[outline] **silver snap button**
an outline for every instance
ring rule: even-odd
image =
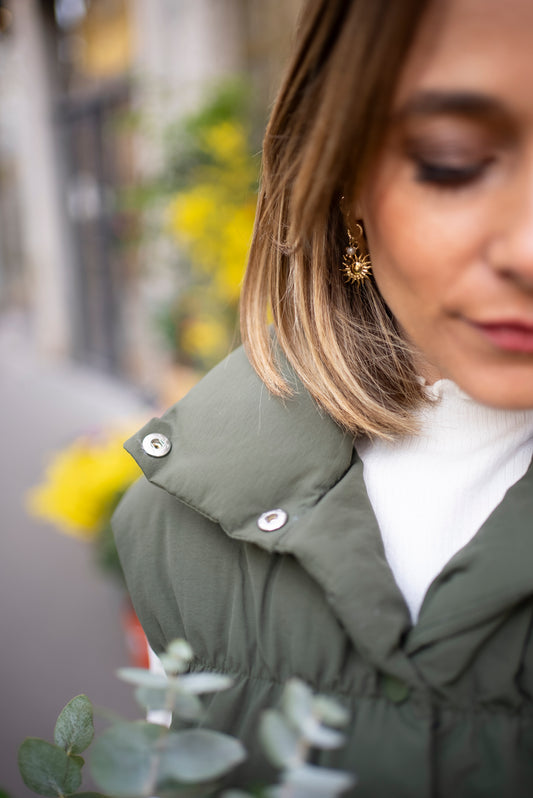
[[[153,457],[163,457],[171,450],[171,441],[164,435],[156,433],[150,433],[143,438],[142,445],[143,450],[149,455]]]
[[[283,510],[278,508],[264,513],[258,518],[257,523],[260,530],[267,532],[275,531],[283,527],[286,523],[288,519],[287,513]]]

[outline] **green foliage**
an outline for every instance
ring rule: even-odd
[[[27,738],[19,748],[18,763],[24,783],[31,789],[41,795],[48,796],[63,796],[75,793],[81,784],[81,771],[84,761],[79,755],[90,745],[94,735],[92,704],[86,696],[80,695],[72,699],[62,710],[57,720],[54,733],[55,744],[36,738]]]
[[[204,728],[191,728],[190,724],[203,716],[202,694],[228,689],[232,679],[217,673],[185,673],[194,654],[185,640],[172,641],[162,658],[168,676],[154,674],[139,668],[124,668],[119,671],[120,678],[136,687],[136,697],[143,708],[171,710],[181,727],[177,730],[144,721],[114,721],[92,744],[89,768],[94,781],[106,794],[76,792],[81,784],[81,773],[84,760],[78,755],[92,743],[94,734],[92,704],[86,696],[77,696],[69,702],[59,715],[54,732],[55,744],[35,738],[27,738],[19,748],[19,768],[26,785],[40,795],[61,798],[75,794],[77,798],[146,798],[155,794],[163,798],[205,798],[217,794],[221,779],[245,759],[246,753],[242,743],[231,736]],[[283,771],[280,785],[251,793],[240,790],[225,790],[221,798],[272,798],[286,796],[292,798],[335,798],[355,782],[349,774],[318,767],[306,763],[311,748],[329,749],[343,744],[343,736],[330,726],[343,726],[349,718],[343,708],[325,696],[314,696],[310,688],[298,679],[292,679],[286,685],[279,709],[267,710],[263,716],[260,730],[266,753],[274,765]]]
[[[165,745],[162,751],[160,765],[160,780],[172,780],[179,784],[198,784],[215,781],[239,764],[246,758],[246,753],[242,744],[233,737],[207,729],[194,729],[169,733],[165,740]]]
[[[61,747],[47,742],[38,738],[27,738],[19,748],[18,762],[20,771],[24,782],[30,789],[41,795],[50,797],[74,794],[81,784],[81,768],[83,764],[81,757],[70,755]]]
[[[349,721],[348,715],[342,707],[326,696],[314,696],[309,687],[299,679],[293,678],[286,683],[279,710],[267,710],[261,719],[260,734],[267,755],[274,766],[282,769],[282,782],[269,796],[288,795],[293,798],[335,798],[354,785],[355,779],[351,774],[307,764],[307,759],[312,748],[328,750],[339,747],[344,743],[344,736],[328,725],[344,726]]]
[[[138,703],[147,710],[157,710],[162,708],[175,714],[184,720],[189,721],[197,720],[201,717],[203,710],[203,706],[201,701],[198,696],[185,693],[172,691],[161,688],[143,686],[139,686],[135,692],[135,696]]]
[[[163,728],[154,724],[139,721],[115,724],[101,735],[94,743],[91,758],[91,773],[99,787],[113,795],[131,797],[151,795],[155,786],[155,770],[157,763],[154,750],[157,743],[165,732]]]
[[[222,81],[208,91],[200,108],[168,125],[163,135],[160,174],[129,190],[122,198],[123,211],[136,214],[141,232],[139,240],[159,241],[163,238],[172,245],[180,277],[176,293],[154,310],[153,321],[177,362],[202,372],[216,364],[238,344],[238,300],[253,228],[259,176],[259,145],[253,138],[253,119],[250,84],[244,78]]]
[[[206,146],[206,133],[222,125],[230,124],[240,126],[244,124],[248,127],[251,115],[251,87],[244,79],[234,78],[220,83],[208,90],[203,104],[199,110],[168,126],[164,136],[165,166],[165,177],[171,190],[182,189],[193,185],[198,181],[198,176],[204,169],[219,165],[219,158],[216,152]]]
[[[57,720],[54,732],[54,740],[56,744],[64,749],[68,755],[82,753],[90,744],[94,736],[93,714],[92,705],[88,698],[84,695],[79,695],[71,700],[63,709]]]

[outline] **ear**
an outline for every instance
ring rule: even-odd
[[[354,225],[359,217],[359,213],[357,207],[353,202],[349,200],[343,195],[340,199],[340,208],[344,221],[346,227],[349,228]]]
[[[356,219],[364,220],[366,213],[364,198],[360,192],[357,197],[353,206],[353,214]]]

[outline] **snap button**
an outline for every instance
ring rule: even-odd
[[[288,519],[288,514],[283,510],[278,508],[278,509],[271,510],[264,513],[258,518],[257,523],[260,530],[267,532],[276,531],[284,526]]]
[[[170,450],[172,445],[169,439],[164,435],[156,433],[150,433],[143,438],[142,445],[143,450],[149,455],[153,457],[164,457]]]
[[[391,675],[384,675],[382,678],[382,684],[383,692],[387,699],[394,703],[401,703],[409,697],[410,689],[408,685],[399,679]]]

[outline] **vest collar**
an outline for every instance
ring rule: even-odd
[[[241,349],[234,353],[198,384],[184,399],[159,418],[153,419],[125,444],[149,480],[218,524],[232,537],[252,543],[272,552],[292,554],[321,586],[337,616],[358,649],[379,668],[409,683],[437,684],[454,678],[468,662],[472,646],[454,643],[465,632],[479,646],[479,634],[489,636],[504,614],[533,593],[533,464],[471,541],[451,559],[427,592],[416,627],[411,626],[409,612],[386,561],[378,525],[368,499],[362,475],[362,464],[354,449],[352,438],[321,412],[307,392],[295,381],[296,394],[285,402],[269,395]],[[150,433],[164,434],[173,446],[164,457],[152,457],[143,450],[142,441]],[[288,522],[277,531],[263,532],[256,522],[265,511],[281,508],[288,514]]]

